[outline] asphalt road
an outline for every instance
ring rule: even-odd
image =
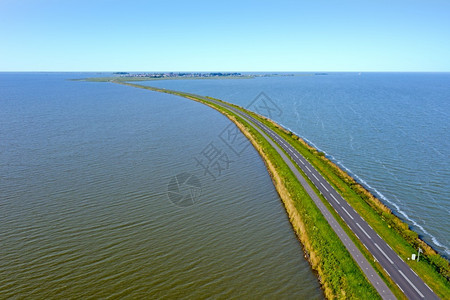
[[[362,270],[373,285],[384,299],[395,299],[395,297],[362,254],[350,239],[328,210],[324,205],[315,192],[293,164],[294,163],[301,169],[343,220],[372,255],[380,264],[391,278],[409,299],[439,299],[435,293],[424,282],[392,249],[350,205],[340,195],[310,163],[299,152],[280,136],[262,123],[245,113],[228,105],[204,97],[206,101],[213,102],[233,111],[248,121],[254,128],[267,137],[270,136],[272,140],[268,139],[278,151],[318,206],[333,229],[342,241]],[[278,147],[282,148],[290,157],[292,161],[281,151]]]

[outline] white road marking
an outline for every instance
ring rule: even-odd
[[[397,270],[404,278],[415,290],[423,299],[425,297],[424,296],[417,288],[401,270]],[[288,147],[284,141],[276,136],[274,137],[281,142],[286,148],[284,149],[292,153],[298,159],[300,159],[297,155],[292,149]],[[393,264],[392,260],[388,257],[386,253],[375,243],[375,245],[391,264]],[[367,233],[361,226],[359,223],[355,223],[363,232],[370,240],[371,238]],[[329,191],[326,187],[322,182],[320,182],[316,175],[312,173],[312,174],[316,180],[318,180],[322,187],[329,192]],[[349,217],[353,218],[345,208],[341,206],[343,210],[347,213]],[[340,204],[333,194],[330,194],[336,202]],[[311,172],[311,171],[308,166],[306,166],[307,170]],[[261,124],[260,126],[264,128],[266,128],[266,126]],[[363,243],[364,247],[367,249],[366,245]],[[403,293],[403,289],[399,286],[399,287],[402,291]],[[390,274],[385,270],[388,275],[390,276]],[[303,161],[299,161],[304,165]],[[427,284],[426,286],[431,290]],[[356,211],[352,208],[355,212],[356,214]],[[370,225],[368,227],[372,228]],[[365,219],[361,217],[363,220]],[[381,238],[378,234],[377,235]],[[392,249],[389,245],[388,246]],[[354,248],[353,251],[355,251]],[[359,257],[358,254],[357,257]],[[379,284],[378,281],[377,284]]]
[[[335,198],[333,194],[331,194],[332,198],[339,204],[341,203]]]
[[[431,292],[432,290],[424,281],[424,283],[428,288]]]
[[[363,232],[370,240],[371,238],[365,230],[361,227],[359,223],[356,223],[356,224]]]
[[[403,293],[404,293],[403,289],[397,284],[399,283],[396,283],[396,284]]]
[[[401,270],[398,270],[399,272],[415,290],[423,299],[424,297],[424,296],[415,286],[405,275]]]
[[[378,243],[374,243],[375,245],[379,250],[388,260],[392,265],[393,263],[393,262],[387,255],[377,244]]]
[[[351,219],[354,219],[349,213],[342,205],[341,207],[347,214]]]
[[[320,183],[324,189],[328,192],[330,191],[326,188],[326,187],[321,181]]]

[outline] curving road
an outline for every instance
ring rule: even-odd
[[[224,103],[194,94],[182,93],[186,95],[201,99],[207,102],[216,104],[237,114],[245,120],[254,128],[273,146],[295,175],[324,216],[368,279],[383,299],[396,299],[393,294],[372,267],[324,204],[310,185],[300,173],[299,168],[305,174],[342,219],[391,278],[409,299],[439,299],[431,289],[392,249],[348,203],[307,160],[300,153],[278,134],[248,114]],[[182,96],[179,92],[163,89],[126,83],[120,84],[128,85]]]
[[[351,240],[305,179],[298,171],[297,167],[301,169],[362,243],[380,264],[386,272],[409,299],[439,299],[435,293],[426,284],[392,249],[348,203],[308,161],[292,146],[274,131],[248,114],[226,104],[203,97],[199,97],[206,101],[217,104],[238,114],[265,137],[280,154],[324,215],[331,226],[374,287],[375,287],[383,299],[395,299],[395,297],[370,264]]]

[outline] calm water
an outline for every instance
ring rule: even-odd
[[[282,111],[281,115],[274,114],[272,118],[306,139],[320,149],[378,196],[427,241],[432,246],[446,256],[450,256],[450,73],[433,74],[415,73],[364,73],[360,75],[355,74],[333,74],[322,76],[275,77],[244,80],[196,80],[158,81],[147,83],[155,86],[185,91],[217,97],[246,107],[260,92],[265,92]]]
[[[36,298],[107,298],[114,297],[202,298],[210,296],[221,298],[323,298],[317,280],[302,256],[302,250],[293,233],[282,206],[263,163],[253,147],[244,148],[237,154],[225,145],[223,131],[230,123],[225,117],[203,105],[177,97],[106,83],[71,82],[64,79],[87,76],[82,74],[3,74],[0,78],[0,297]],[[221,170],[212,162],[206,173],[194,159],[211,158],[214,153],[220,153]],[[183,208],[176,198],[169,198],[167,190],[196,202]],[[188,174],[189,179],[198,179],[189,185],[182,184],[185,177],[176,174]]]

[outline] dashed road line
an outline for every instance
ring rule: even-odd
[[[374,244],[379,250],[388,260],[392,265],[393,263],[393,262],[387,255],[377,244],[378,243],[374,243]]]
[[[321,182],[320,183],[324,189],[328,192],[329,192],[329,191],[325,185]]]
[[[371,238],[365,230],[361,227],[359,223],[356,223],[356,224],[363,232],[370,240]]]
[[[409,279],[401,270],[398,270],[399,272],[405,279],[414,289],[423,299],[424,297],[424,296],[417,288]]]
[[[333,199],[339,204],[341,203],[335,198],[333,194],[330,194]]]
[[[341,207],[347,214],[351,219],[354,219],[349,213],[342,205]]]
[[[312,175],[332,197],[339,205],[340,203],[336,198],[320,180],[306,164],[302,160],[298,155],[303,156],[297,152],[295,148],[294,148],[282,138],[281,138],[274,132],[266,126],[258,121],[250,118],[272,137],[277,140],[283,149],[289,153],[292,153],[292,155],[288,155],[297,163],[302,163],[310,173],[309,175]],[[404,278],[415,290],[423,299],[424,296],[419,290],[399,268],[398,271]],[[378,244],[374,243],[375,245],[390,263],[394,265],[394,263],[386,253],[382,249]],[[372,239],[369,235],[359,223],[355,222],[356,224],[366,236],[370,239]],[[341,207],[347,214],[350,218],[354,220],[353,216],[342,206]],[[353,207],[349,206],[354,211],[357,216],[360,216]],[[388,275],[392,277],[387,270],[383,268]],[[376,233],[381,240],[383,240],[378,233]],[[360,258],[360,255],[356,254],[356,258]],[[432,291],[430,287],[425,284],[431,292]],[[403,289],[397,284],[400,289],[404,293]],[[362,243],[366,249],[368,249],[366,245]],[[373,230],[373,229],[368,223],[367,225]],[[299,160],[297,161],[293,158],[295,157]],[[377,280],[376,285],[380,284]],[[355,232],[355,235],[359,238],[359,237]],[[364,220],[364,219],[361,215],[361,219]],[[353,252],[356,250],[352,248]],[[393,249],[388,245],[391,250]],[[357,261],[363,262],[358,259]],[[413,271],[416,276],[418,275]],[[308,175],[306,176],[311,179]],[[373,274],[370,275],[373,277]],[[367,266],[365,269],[367,270]],[[347,240],[346,238],[343,239]]]

